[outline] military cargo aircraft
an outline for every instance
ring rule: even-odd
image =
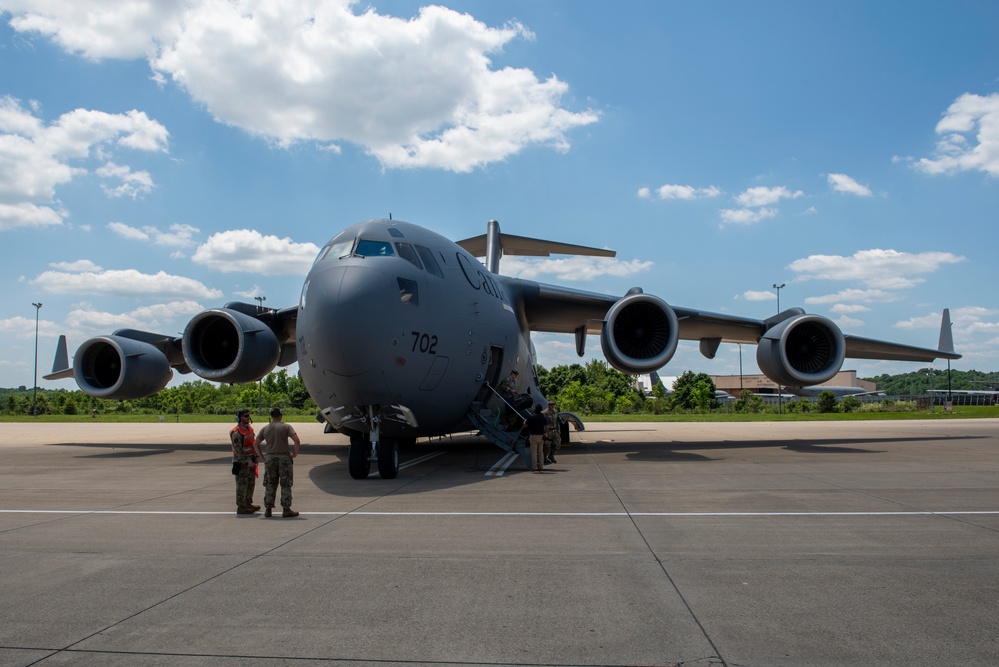
[[[507,451],[524,451],[519,429],[504,418],[518,409],[496,390],[513,369],[519,371],[519,395],[528,404],[545,403],[538,382],[531,331],[573,334],[578,355],[583,356],[588,335],[598,335],[603,353],[611,367],[628,374],[650,373],[668,364],[680,339],[699,341],[701,354],[712,359],[722,342],[757,344],[757,363],[764,374],[782,386],[808,386],[831,380],[847,357],[918,361],[959,358],[941,334],[940,349],[921,348],[846,335],[829,319],[793,307],[763,321],[672,306],[637,287],[618,297],[499,275],[502,255],[548,256],[552,254],[615,256],[613,251],[503,234],[496,220],[488,222],[486,234],[455,242],[418,225],[387,218],[357,223],[336,235],[322,248],[306,278],[298,305],[277,309],[236,302],[196,314],[179,337],[127,329],[89,339],[78,348],[70,366],[64,336],[60,339],[51,379],[72,377],[86,394],[105,399],[136,399],[157,393],[171,380],[174,370],[221,383],[258,381],[276,367],[298,362],[304,384],[317,405],[328,432],[337,431],[350,437],[348,468],[352,478],[367,478],[374,461],[381,478],[395,478],[399,469],[399,446],[420,437],[476,430]],[[583,426],[576,416],[563,412],[563,417]]]

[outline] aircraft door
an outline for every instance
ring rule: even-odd
[[[504,351],[502,346],[491,345],[489,351],[489,357],[484,379],[484,383],[495,389],[498,385],[502,378]],[[478,395],[476,400],[483,402],[488,402],[493,393],[484,384]]]

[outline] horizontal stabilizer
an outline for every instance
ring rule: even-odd
[[[608,257],[616,257],[616,251],[566,243],[550,241],[501,233],[499,239],[503,255],[546,257],[557,254]],[[487,235],[480,235],[456,243],[476,257],[486,257]]]
[[[500,258],[505,255],[548,257],[552,254],[578,255],[604,257],[616,257],[616,251],[506,234],[501,232],[497,221],[490,220],[485,234],[455,242],[475,257],[485,257],[487,270],[498,275]]]

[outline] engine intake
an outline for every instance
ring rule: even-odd
[[[280,356],[281,347],[274,332],[260,320],[232,309],[210,309],[195,316],[186,326],[182,341],[182,347],[186,363],[200,377],[217,382],[236,383],[256,381],[263,377],[276,366]]]
[[[638,374],[657,370],[669,362],[676,350],[679,337],[678,319],[671,307],[660,298],[639,292],[627,294],[608,310],[600,336],[601,348],[610,365],[623,373]]]
[[[780,322],[765,333],[758,344],[757,353],[757,363],[764,374],[779,385],[797,387],[820,384],[829,380],[840,370],[845,358],[845,342],[842,332],[832,321],[817,315],[800,315]]]
[[[108,399],[133,400],[153,395],[165,387],[174,374],[167,357],[159,348],[146,342],[113,335],[92,338],[84,342],[75,353],[73,365],[75,380],[82,391],[91,396]]]

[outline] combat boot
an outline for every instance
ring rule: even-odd
[[[284,518],[291,517],[295,517],[299,516],[299,512],[295,511],[289,507],[283,509],[282,516]]]
[[[250,504],[248,507],[254,511],[259,511],[261,508],[261,506],[256,504]]]
[[[272,517],[272,508],[268,506],[265,510],[265,512],[264,516],[270,518],[268,517]]]
[[[237,510],[237,514],[245,515],[246,514],[252,514],[256,512],[256,510],[249,508],[238,508]]]

